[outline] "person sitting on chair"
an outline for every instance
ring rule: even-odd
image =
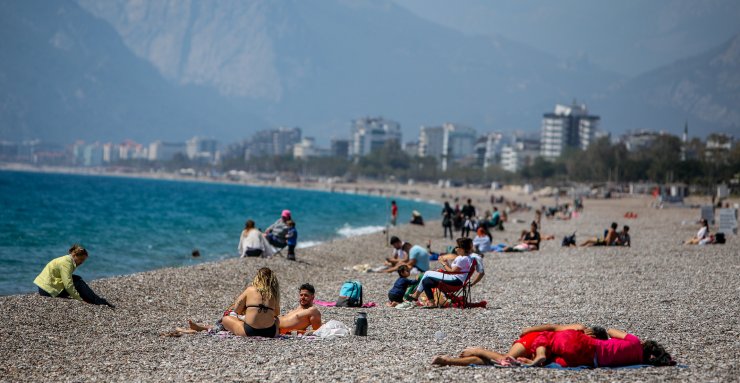
[[[426,294],[427,300],[427,307],[435,307],[435,302],[432,289],[437,287],[442,282],[451,286],[462,286],[465,282],[471,269],[473,260],[470,255],[473,251],[473,246],[471,238],[458,238],[457,241],[458,246],[456,250],[457,255],[452,262],[448,258],[440,257],[440,263],[442,263],[444,272],[434,271],[426,271],[422,277],[416,291],[409,297],[413,300],[417,300],[422,291]]]
[[[292,220],[291,214],[290,210],[282,210],[281,218],[271,225],[265,230],[265,236],[268,241],[271,245],[281,249],[287,246],[287,241],[286,236],[289,230],[287,223],[288,221]]]

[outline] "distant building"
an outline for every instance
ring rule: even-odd
[[[541,155],[545,158],[551,160],[555,159],[561,156],[564,150],[569,147],[584,150],[599,137],[599,128],[600,116],[588,115],[588,110],[584,104],[578,105],[574,102],[572,106],[556,105],[554,112],[544,114],[541,129]]]
[[[713,134],[708,135],[704,152],[705,160],[711,162],[723,163],[727,161],[728,156],[734,145],[734,137],[730,135],[714,133]]]
[[[178,154],[186,155],[187,148],[185,143],[176,143],[170,142],[156,141],[149,144],[148,159],[152,161],[170,161]]]
[[[82,153],[83,157],[83,161],[82,165],[88,167],[95,167],[103,165],[103,145],[96,143],[84,145]]]
[[[218,141],[210,138],[194,137],[186,142],[186,154],[189,159],[194,160],[198,160],[213,163],[217,159],[218,153]]]
[[[343,139],[332,139],[330,145],[330,155],[334,157],[345,158],[345,159],[349,157],[349,148],[350,144],[349,140]]]
[[[103,157],[102,161],[105,163],[112,163],[117,162],[120,158],[120,154],[119,145],[114,144],[110,143],[105,143],[107,144],[103,144]]]
[[[501,151],[503,144],[504,134],[497,132],[492,132],[479,137],[476,146],[477,163],[483,168],[485,169],[495,164],[500,163]]]
[[[443,171],[447,170],[448,164],[467,158],[475,156],[476,132],[473,128],[448,123],[444,123],[442,127],[429,127],[423,126],[420,128],[419,143],[419,157],[432,157],[436,159]]]
[[[302,141],[302,133],[301,129],[297,127],[291,128],[280,127],[280,128],[265,130],[255,133],[247,143],[245,153],[245,159],[255,157],[292,155],[294,146]]]
[[[621,136],[619,140],[621,142],[625,145],[626,149],[631,152],[643,150],[649,148],[653,143],[660,135],[659,133],[645,130],[634,132],[629,132]]]
[[[415,157],[419,155],[419,142],[417,141],[409,141],[411,142],[406,142],[403,147],[403,151],[408,155],[412,157]]]
[[[352,121],[351,134],[351,140],[349,148],[349,155],[355,158],[365,156],[374,151],[389,145],[396,145],[399,149],[402,141],[401,129],[400,124],[394,121],[385,119],[381,117],[375,118],[366,117]]]
[[[148,147],[130,140],[126,140],[118,146],[119,156],[118,154],[119,159],[123,160],[144,159],[148,159]]]
[[[540,156],[541,151],[540,142],[538,139],[534,139],[516,138],[511,145],[504,145],[501,150],[501,167],[505,170],[516,173],[523,168],[532,164],[536,158]]]
[[[303,159],[311,157],[322,157],[330,155],[330,150],[324,148],[320,148],[316,146],[314,137],[306,137],[299,143],[294,145],[293,153],[293,157],[297,159]]]

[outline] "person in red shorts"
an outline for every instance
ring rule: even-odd
[[[473,364],[483,365],[495,363],[501,365],[508,365],[519,364],[517,359],[520,358],[528,362],[536,358],[536,341],[541,338],[545,334],[553,332],[570,331],[578,332],[586,336],[598,336],[606,339],[606,333],[604,329],[600,327],[589,328],[581,324],[571,324],[567,325],[545,325],[528,328],[524,330],[519,339],[514,342],[508,352],[504,354],[482,348],[468,348],[462,351],[459,357],[455,357],[442,355],[436,356],[431,363],[438,365],[446,365],[467,366]],[[542,340],[551,339],[551,336],[545,336]],[[543,351],[547,348],[542,346]]]

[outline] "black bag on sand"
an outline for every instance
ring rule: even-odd
[[[564,247],[568,247],[576,245],[575,233],[573,233],[573,234],[569,236],[565,236],[562,241],[561,246]]]
[[[725,234],[722,232],[717,232],[715,235],[714,240],[716,244],[725,244],[726,242]]]

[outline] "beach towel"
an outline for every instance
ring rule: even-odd
[[[606,370],[627,369],[636,369],[656,367],[656,366],[645,364],[632,365],[616,367],[597,367],[597,368],[589,366],[564,367],[557,363],[552,363],[541,367],[537,367],[522,365],[502,365],[498,364],[482,365],[471,364],[469,367],[478,368],[543,368],[563,370],[573,370],[602,369]],[[672,367],[688,368],[688,366],[684,365],[678,365]]]
[[[315,299],[313,303],[318,306],[329,307],[336,307],[336,302],[334,301],[324,301],[316,299]],[[370,308],[375,307],[378,305],[374,302],[366,302],[360,307],[365,308]]]

